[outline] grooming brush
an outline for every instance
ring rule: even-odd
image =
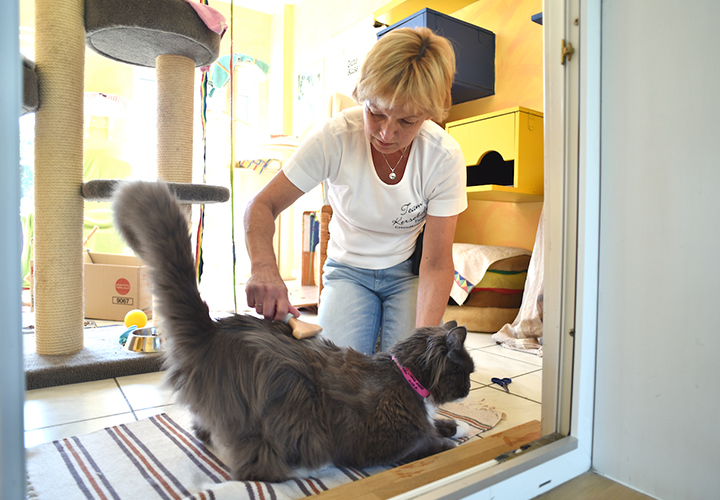
[[[297,319],[289,312],[285,319],[285,321],[292,329],[293,336],[298,339],[302,339],[314,336],[321,332],[322,328],[317,325],[308,323]]]

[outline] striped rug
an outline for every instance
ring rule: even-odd
[[[282,483],[268,483],[253,481],[231,481],[228,466],[190,432],[191,417],[187,411],[178,410],[135,422],[112,427],[86,435],[67,438],[30,448],[27,452],[28,499],[51,500],[97,499],[128,500],[148,499],[183,500],[277,500],[305,498],[349,482],[358,480],[388,469],[393,466],[364,469],[328,467],[308,477],[292,479]],[[459,419],[470,427],[470,436],[462,442],[474,439],[497,424],[503,416],[502,412],[488,407],[463,408],[461,403],[440,410],[440,416]]]

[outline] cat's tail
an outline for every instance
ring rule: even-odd
[[[185,214],[165,183],[145,182],[131,182],[119,188],[114,195],[113,207],[115,226],[128,244],[151,270],[155,311],[161,319],[165,334],[172,336],[181,335],[201,341],[215,329],[207,306],[201,298],[197,287],[195,265],[191,245],[191,236]]]

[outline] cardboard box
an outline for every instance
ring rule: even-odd
[[[135,309],[141,309],[147,314],[148,318],[152,318],[152,300],[151,287],[149,279],[149,270],[137,257],[117,254],[99,253],[87,251],[84,255],[84,285],[85,317],[91,319],[114,320],[122,321],[128,311]]]

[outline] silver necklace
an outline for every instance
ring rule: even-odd
[[[394,180],[397,176],[395,172],[395,170],[404,157],[405,154],[409,146],[406,146],[403,150],[403,151],[400,158],[394,167],[391,166],[388,161],[385,155],[381,151],[381,154],[383,157],[387,165],[391,172],[390,171],[389,178],[390,180]]]

